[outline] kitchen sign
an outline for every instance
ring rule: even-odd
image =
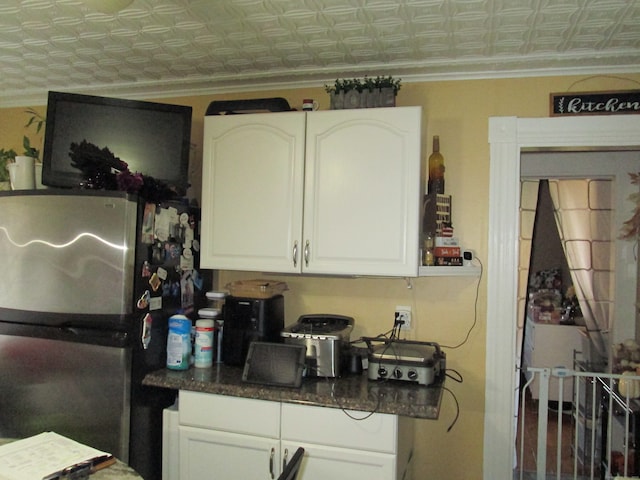
[[[640,90],[629,90],[627,91],[597,92],[565,93],[554,93],[550,94],[550,116],[608,115],[635,114],[640,114]]]

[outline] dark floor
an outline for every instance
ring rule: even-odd
[[[520,459],[521,451],[521,417],[519,414],[518,425],[517,445],[518,465],[514,478],[520,478],[520,466],[526,474],[536,473],[538,425],[538,402],[527,396],[525,403],[524,450],[522,452],[522,459]],[[573,478],[574,468],[574,459],[572,446],[574,433],[572,421],[571,409],[565,406],[561,415],[561,454],[560,471],[563,479],[566,473],[567,478]],[[557,402],[550,402],[548,412],[546,473],[556,478],[558,471],[557,459],[558,451],[558,407]],[[536,478],[525,474],[523,478]]]

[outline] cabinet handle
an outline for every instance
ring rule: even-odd
[[[305,244],[304,254],[305,266],[308,267],[309,263],[309,259],[310,247],[309,240],[307,240]]]
[[[272,447],[271,452],[269,464],[269,470],[271,479],[273,479],[275,478],[274,473],[274,465],[275,449],[273,448]]]
[[[285,447],[284,454],[282,465],[282,471],[284,471],[286,467],[287,463],[288,455],[288,449],[286,448]]]
[[[294,268],[297,267],[298,248],[298,242],[296,241],[294,242],[293,251],[293,260]]]

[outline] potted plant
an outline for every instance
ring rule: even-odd
[[[0,148],[0,183],[8,182],[0,185],[0,190],[5,190],[9,188],[5,187],[10,179],[9,169],[14,167],[10,167],[11,164],[18,162],[24,162],[28,164],[33,163],[36,169],[41,169],[40,150],[31,144],[30,138],[24,134],[22,144],[23,149],[22,154],[18,154],[14,149],[8,149]],[[24,112],[30,115],[24,128],[35,127],[37,135],[39,134],[46,122],[45,117],[30,107]]]
[[[331,109],[358,108],[385,107],[395,106],[395,98],[401,87],[401,79],[394,79],[392,76],[371,78],[366,75],[363,80],[357,79],[336,79],[333,85],[325,85],[325,91],[330,94],[331,102]]]
[[[0,190],[10,190],[10,182],[9,171],[7,167],[9,163],[11,163],[15,160],[16,152],[12,149],[8,149],[0,148]]]
[[[374,81],[374,88],[378,90],[380,97],[379,106],[386,107],[395,106],[395,98],[401,87],[401,79],[395,79],[391,76],[385,77],[378,77]]]
[[[336,79],[332,86],[325,85],[326,92],[330,94],[331,110],[349,108],[349,103],[353,102],[353,98],[355,97],[357,89],[360,85],[359,80],[355,79]],[[350,108],[357,108],[353,106]]]

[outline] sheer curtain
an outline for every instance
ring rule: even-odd
[[[518,280],[518,317],[516,335],[516,369],[521,370],[522,354],[527,302],[528,301],[527,292],[529,272],[529,266],[532,248],[532,240],[535,220],[539,186],[539,180],[521,180],[520,199],[520,204],[519,208],[520,214],[519,257]],[[515,411],[519,411],[520,394],[519,389],[515,389],[514,396]],[[519,426],[517,414],[512,421],[516,439]],[[514,444],[514,468],[518,467],[518,454]],[[520,382],[520,376],[516,380]]]
[[[612,181],[605,179],[564,179],[562,180],[549,180],[550,193],[554,206],[554,214],[576,294],[584,319],[587,331],[593,347],[602,361],[608,357],[607,337],[612,316],[613,269],[612,212]]]
[[[529,277],[529,269],[532,250],[534,225],[535,221],[539,190],[539,180],[535,179],[530,179],[526,180],[521,180],[520,203],[520,225],[518,283],[518,317],[516,346],[517,350],[516,354],[517,368],[521,368],[521,361],[528,297],[527,293]]]

